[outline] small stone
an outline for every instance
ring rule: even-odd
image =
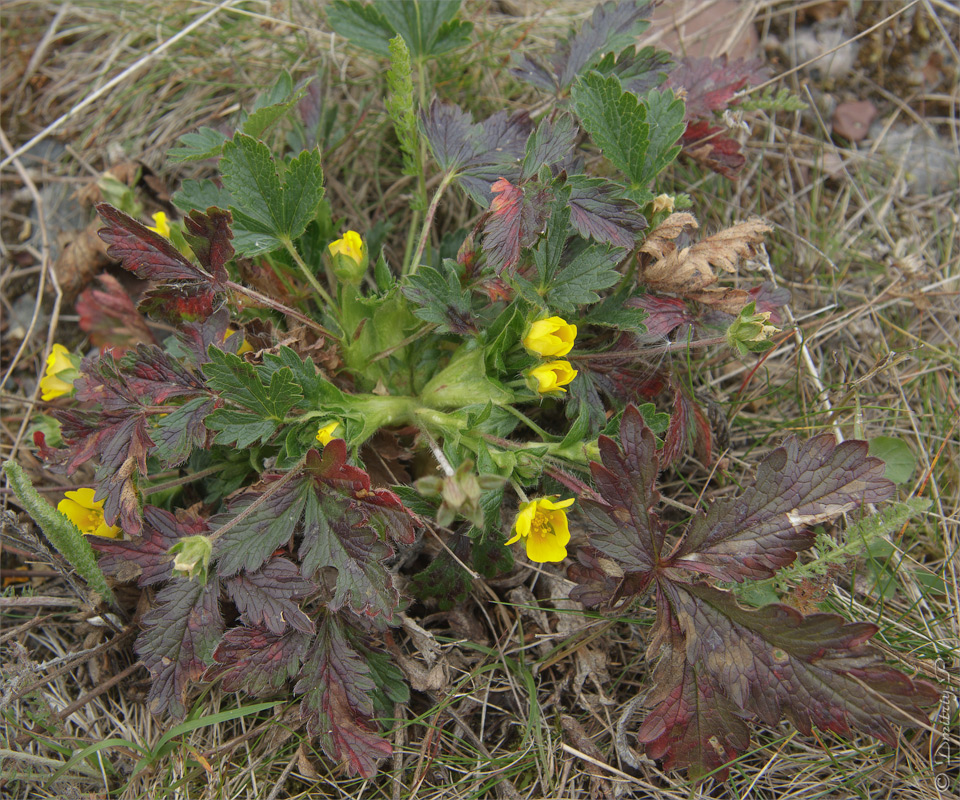
[[[870,125],[876,117],[878,112],[876,106],[870,101],[864,100],[842,103],[838,105],[834,113],[832,126],[834,133],[852,142],[859,142],[867,136]]]

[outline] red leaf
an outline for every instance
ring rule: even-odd
[[[106,272],[97,277],[104,289],[89,288],[82,292],[76,302],[80,328],[89,335],[91,343],[97,347],[110,346],[117,348],[121,352],[138,343],[157,343],[143,316],[136,308],[130,296],[117,279]]]
[[[279,690],[286,680],[296,676],[309,647],[312,637],[291,629],[281,635],[262,628],[244,626],[228,630],[213,653],[214,664],[207,669],[203,676],[208,682],[222,676],[222,689],[228,692],[245,691],[254,695],[260,695]]]
[[[725,129],[718,127],[711,127],[707,121],[689,122],[681,140],[684,154],[692,158],[712,170],[730,179],[735,179],[747,160],[740,152],[740,144],[731,138],[722,135]]]
[[[338,619],[329,615],[320,626],[316,642],[306,659],[294,691],[303,696],[300,717],[306,721],[309,735],[318,737],[325,753],[332,758],[345,761],[350,772],[369,779],[375,775],[378,762],[392,754],[391,745],[376,732],[371,721],[373,710],[372,694],[375,688],[367,662],[350,644]]]
[[[190,683],[202,675],[223,630],[223,625],[218,602],[220,586],[216,577],[212,575],[206,584],[193,580],[178,578],[164,588],[157,596],[157,606],[143,616],[142,621],[145,629],[137,639],[135,650],[152,676],[152,681],[147,700],[151,712],[158,715],[166,711],[177,719],[186,715],[185,699]]]
[[[320,481],[332,487],[349,489],[354,492],[370,492],[370,476],[364,471],[347,463],[348,456],[345,441],[341,439],[333,439],[323,449],[322,456],[315,448],[308,452],[305,469],[312,474]]]
[[[701,58],[683,57],[670,73],[664,86],[675,90],[682,89],[685,95],[686,120],[710,119],[715,112],[727,109],[735,93],[749,84],[757,85],[766,79],[767,71],[759,60],[748,61],[740,59],[728,63],[726,55],[717,58],[705,57]]]
[[[104,202],[96,206],[97,211],[107,226],[99,231],[100,238],[108,245],[107,253],[121,262],[123,267],[141,278],[166,282],[185,281],[208,282],[212,279],[210,275],[190,262],[168,241],[123,212]]]
[[[647,316],[643,322],[647,329],[647,335],[654,337],[665,337],[682,325],[691,326],[695,324],[697,318],[690,311],[683,300],[675,298],[651,294],[644,294],[628,298],[623,304],[629,307],[645,309]]]
[[[521,248],[531,246],[540,234],[549,214],[549,191],[533,183],[522,186],[515,186],[505,179],[500,177],[490,188],[495,194],[484,228],[483,245],[488,264],[495,269],[498,275],[519,262]]]
[[[187,233],[185,237],[201,264],[210,271],[216,284],[222,286],[229,278],[224,265],[231,260],[234,254],[234,249],[231,243],[232,233],[230,226],[232,219],[230,212],[212,206],[203,213],[198,210],[192,210],[188,216],[183,219]]]

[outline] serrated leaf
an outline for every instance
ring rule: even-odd
[[[618,248],[612,249],[604,245],[592,244],[583,249],[552,278],[546,292],[545,298],[549,306],[562,313],[574,313],[577,307],[597,302],[601,298],[597,292],[615,285],[622,278],[616,267],[625,254],[625,250]]]
[[[88,537],[88,541],[100,554],[98,563],[105,573],[122,582],[136,580],[141,588],[172,578],[172,558],[167,551],[182,538],[205,533],[208,529],[207,522],[192,512],[180,509],[174,513],[149,505],[144,508],[144,524],[140,536],[130,539],[110,539],[102,537]]]
[[[628,48],[616,54],[608,53],[590,68],[604,75],[615,75],[626,90],[638,95],[642,95],[659,86],[665,81],[673,66],[670,53],[650,46],[639,49]]]
[[[627,0],[626,2],[606,2],[596,7],[590,20],[571,33],[566,39],[559,43],[547,66],[528,56],[518,63],[511,71],[516,75],[539,87],[558,94],[573,82],[577,75],[583,73],[605,53],[619,51],[636,41],[636,37],[649,27],[648,19],[652,10],[652,4]]]
[[[476,333],[477,329],[473,313],[470,293],[462,289],[455,262],[446,258],[442,263],[442,272],[430,267],[422,267],[414,274],[406,278],[401,290],[405,296],[418,306],[413,312],[420,319],[438,324],[438,332],[450,332],[460,334]]]
[[[206,446],[207,431],[202,420],[213,410],[215,402],[213,398],[199,397],[188,401],[159,419],[156,430],[152,436],[156,446],[156,453],[167,467],[179,466],[187,459],[194,448]]]
[[[483,246],[487,257],[487,264],[499,274],[519,263],[521,249],[531,246],[542,232],[550,210],[551,193],[547,188],[532,182],[523,186],[515,186],[505,179],[499,178],[490,188],[495,195],[484,228]]]
[[[778,568],[793,561],[798,551],[810,546],[813,541],[812,527],[829,521],[866,503],[877,503],[895,493],[895,484],[883,477],[884,463],[878,459],[868,457],[866,443],[851,440],[838,445],[832,434],[823,434],[801,444],[791,437],[758,465],[756,482],[738,497],[713,503],[708,512],[694,518],[686,535],[671,559],[674,566],[728,581],[770,578]]]
[[[142,620],[144,630],[136,640],[136,652],[151,675],[152,681],[147,700],[151,712],[158,715],[165,712],[178,719],[186,715],[185,699],[189,684],[201,676],[212,657],[212,652],[223,631],[223,623],[218,604],[219,582],[215,575],[205,583],[178,577],[157,594],[157,606],[145,614]]]
[[[202,160],[219,156],[223,145],[228,138],[220,131],[207,127],[200,127],[197,132],[185,134],[178,138],[178,146],[169,149],[166,154],[168,159],[175,163],[190,162]]]
[[[309,735],[318,737],[325,752],[332,758],[345,761],[350,772],[369,779],[375,775],[378,761],[393,754],[390,744],[376,733],[371,720],[373,709],[372,694],[376,686],[370,675],[370,668],[362,657],[350,644],[338,619],[331,614],[320,625],[316,641],[306,658],[294,691],[302,696],[300,717],[306,721]]]
[[[304,634],[312,634],[316,631],[313,622],[304,614],[296,600],[307,596],[316,590],[315,584],[301,577],[299,568],[292,562],[281,557],[274,557],[255,572],[246,571],[225,581],[225,588],[238,609],[245,624],[251,627],[263,627],[278,636],[289,627]]]
[[[836,614],[815,614],[805,617],[791,607],[775,604],[749,610],[738,605],[732,594],[700,584],[665,583],[656,643],[664,652],[655,675],[660,690],[646,700],[652,707],[638,735],[668,767],[687,767],[693,780],[735,758],[749,746],[748,731],[738,718],[755,717],[772,727],[786,715],[802,733],[809,735],[814,727],[848,735],[853,727],[892,745],[898,740],[893,725],[926,725],[926,710],[937,703],[939,692],[927,682],[915,681],[883,664],[880,654],[864,644],[878,629],[870,623],[848,623]]]
[[[211,180],[188,180],[183,181],[171,199],[174,205],[181,211],[186,214],[193,210],[203,211],[212,207],[227,209],[232,201],[232,196],[226,188],[219,186]]]
[[[121,352],[138,343],[155,343],[156,339],[146,320],[134,304],[129,291],[113,276],[106,272],[96,276],[103,289],[86,288],[76,300],[79,327],[90,337],[91,343],[97,347],[109,345]]]
[[[684,121],[684,102],[676,98],[673,92],[669,90],[660,91],[651,90],[640,99],[647,109],[646,121],[649,126],[649,144],[647,148],[643,172],[637,176],[631,176],[638,185],[645,186],[651,182],[671,163],[675,160],[681,149],[678,143],[686,128]]]
[[[256,139],[261,138],[266,131],[276,122],[288,114],[291,108],[303,98],[306,92],[305,87],[293,92],[289,74],[284,72],[278,80],[277,85],[281,90],[274,94],[281,94],[284,98],[260,107],[253,111],[239,128],[243,133]],[[282,81],[285,75],[286,81]]]
[[[591,474],[602,500],[581,498],[577,506],[597,532],[590,535],[590,545],[621,563],[628,571],[649,572],[658,563],[665,533],[653,508],[660,500],[655,485],[659,464],[655,438],[636,407],[630,404],[624,412],[620,426],[620,447],[609,437],[601,436],[598,441],[602,464],[590,463]]]
[[[375,531],[365,524],[348,499],[329,492],[319,493],[309,494],[305,510],[303,538],[299,553],[302,574],[326,585],[331,597],[326,606],[332,611],[348,608],[369,618],[381,617],[389,621],[399,609],[399,595],[383,562],[392,552],[392,548],[379,539]]]
[[[645,173],[646,152],[650,141],[650,126],[647,120],[647,110],[636,95],[624,90],[615,76],[604,77],[596,73],[588,73],[572,89],[573,107],[582,124],[605,157],[624,174],[631,183],[631,188],[642,189],[646,187],[638,181]]]
[[[317,408],[323,406],[331,406],[345,402],[344,394],[318,372],[313,360],[301,358],[291,347],[282,346],[274,353],[264,353],[262,364],[256,367],[257,373],[264,382],[270,383],[273,374],[285,368],[292,373],[294,382],[303,391],[303,404],[309,408]]]
[[[389,55],[389,40],[398,34],[402,36],[412,54],[418,58],[437,55],[463,45],[469,41],[472,23],[452,19],[460,8],[460,0],[376,0],[371,4],[365,5],[355,0],[336,0],[327,11],[327,18],[332,28],[357,46],[382,56]]]
[[[638,234],[648,227],[648,223],[636,203],[621,196],[622,188],[604,179],[572,176],[569,181],[571,188],[570,205],[570,221],[582,237],[628,249],[633,249]]]
[[[259,376],[255,367],[234,354],[224,352],[211,345],[208,350],[209,362],[203,365],[203,370],[208,380],[208,386],[236,405],[243,407],[265,419],[280,423],[297,403],[303,400],[303,393],[296,381],[292,370],[284,367],[273,371],[267,384]]]
[[[563,114],[554,119],[544,117],[526,142],[525,151],[520,179],[524,181],[536,177],[543,166],[552,166],[568,159],[573,151],[578,132],[571,116]]]
[[[213,280],[211,276],[188,260],[167,240],[121,211],[105,203],[96,205],[97,212],[107,226],[98,230],[98,235],[107,245],[107,253],[121,262],[122,266],[140,278],[165,282],[185,281],[207,283]]]
[[[282,634],[276,634],[263,628],[242,626],[228,630],[213,653],[214,664],[204,672],[204,680],[222,679],[222,690],[229,692],[244,691],[257,696],[279,690],[287,680],[297,675],[310,644],[312,637],[291,629]]]
[[[314,491],[311,481],[295,478],[278,490],[274,491],[251,512],[246,512],[254,502],[260,501],[267,492],[271,491],[271,483],[266,483],[263,491],[246,492],[230,504],[229,511],[211,518],[210,526],[215,530],[231,523],[231,528],[218,537],[214,549],[218,574],[225,577],[238,574],[242,569],[251,572],[258,570],[278,547],[291,540],[302,517],[308,496]],[[239,516],[241,521],[233,523]]]
[[[266,145],[242,133],[238,133],[224,145],[220,166],[223,183],[232,196],[230,209],[238,226],[260,238],[250,246],[237,240],[238,252],[248,255],[280,247],[284,241],[298,238],[316,214],[323,197],[323,175],[319,151],[305,151],[285,165],[281,177],[279,165]]]
[[[222,286],[229,278],[224,266],[233,258],[234,250],[231,241],[233,235],[231,229],[232,218],[228,211],[214,207],[208,207],[205,212],[193,210],[184,218],[185,238],[199,261],[214,277]]]
[[[686,120],[709,119],[716,112],[726,110],[737,91],[750,84],[758,84],[767,78],[767,71],[759,59],[748,61],[740,59],[728,63],[726,54],[718,58],[704,57],[682,57],[670,72],[666,86],[685,91]]]

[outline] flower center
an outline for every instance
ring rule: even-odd
[[[534,518],[531,524],[531,534],[535,536],[542,537],[553,534],[553,530],[552,526],[548,520],[540,515]]]
[[[104,521],[103,512],[99,509],[87,509],[85,528],[87,532],[96,531]]]

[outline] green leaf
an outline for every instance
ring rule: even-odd
[[[355,1],[336,0],[327,12],[327,19],[334,31],[350,40],[352,44],[382,56],[389,56],[389,42],[397,33],[402,36],[414,57],[418,59],[437,55],[467,44],[473,27],[471,23],[453,19],[460,7],[460,0],[376,0],[371,6]]]
[[[631,188],[642,189],[646,186],[640,182],[645,174],[646,153],[650,143],[650,126],[647,120],[647,110],[636,95],[624,91],[618,79],[614,76],[605,77],[597,73],[588,73],[572,89],[573,107],[582,124],[606,158],[625,174],[632,184]]]
[[[389,41],[397,34],[384,16],[372,5],[365,5],[355,0],[336,0],[327,11],[327,20],[331,28],[338,34],[349,40],[355,45],[381,56],[389,56]]]
[[[603,302],[591,308],[588,314],[580,319],[583,324],[617,328],[639,334],[646,333],[647,328],[644,323],[648,313],[643,309],[630,307],[623,304],[628,293],[628,289],[615,293],[605,298]]]
[[[335,386],[319,374],[313,361],[308,359],[302,359],[297,353],[287,346],[283,346],[275,353],[264,353],[263,364],[256,367],[257,373],[263,382],[270,384],[273,374],[285,368],[289,369],[297,386],[302,391],[303,403],[306,407],[313,408],[344,402],[344,394]]]
[[[180,188],[172,197],[172,201],[177,208],[186,214],[193,210],[206,211],[207,208],[214,207],[226,209],[232,204],[232,196],[228,190],[215,184],[212,180],[206,179],[202,180],[187,180],[183,181]]]
[[[179,146],[174,147],[167,151],[167,158],[175,163],[198,161],[219,156],[227,138],[223,133],[208,127],[202,127],[196,132],[182,135],[178,140]]]
[[[651,90],[640,100],[647,108],[646,120],[649,127],[649,141],[642,175],[632,177],[642,186],[647,186],[671,163],[675,160],[681,149],[677,143],[687,126],[684,121],[685,107],[683,101],[676,98],[671,90]]]
[[[8,461],[3,464],[3,471],[6,475],[10,486],[21,505],[40,527],[46,537],[95,592],[110,602],[114,602],[114,596],[98,564],[92,546],[73,522],[54,508],[40,496],[20,466],[16,462]]]
[[[258,235],[250,249],[236,249],[245,255],[276,249],[285,241],[299,237],[316,214],[323,197],[323,176],[319,151],[305,151],[287,164],[281,178],[279,165],[266,145],[245,134],[237,132],[232,141],[225,143],[220,164],[224,186],[230,191],[232,198],[230,209],[238,226]]]
[[[594,303],[600,299],[597,291],[608,288],[616,284],[621,276],[615,267],[627,252],[623,249],[591,244],[585,248],[560,270],[550,283],[546,295],[548,306],[563,313],[573,313],[578,306]]]
[[[265,383],[258,374],[255,367],[235,355],[223,352],[212,346],[208,350],[211,361],[203,367],[209,386],[235,405],[243,406],[247,411],[224,408],[218,409],[204,419],[204,423],[208,428],[219,432],[215,440],[216,444],[235,444],[242,449],[258,441],[263,442],[272,435],[294,405],[303,400],[303,391],[289,366],[276,369],[269,375],[269,383]]]
[[[280,119],[287,115],[291,109],[302,99],[306,92],[305,87],[280,102],[262,107],[252,113],[239,128],[243,133],[258,139],[265,133],[267,129]]]
[[[888,479],[898,484],[904,483],[911,478],[916,468],[916,459],[907,443],[899,438],[883,436],[876,436],[869,441],[869,454],[884,461],[886,467],[884,475]]]
[[[412,311],[419,319],[438,324],[438,331],[462,334],[472,333],[476,331],[470,293],[462,289],[454,261],[445,258],[441,267],[443,273],[431,267],[421,267],[418,272],[408,277],[402,291],[405,296],[418,306]]]
[[[570,194],[569,189],[559,191],[546,228],[546,235],[542,238],[533,252],[533,258],[537,269],[541,292],[545,292],[550,285],[558,268],[569,233],[570,208],[568,204]]]

